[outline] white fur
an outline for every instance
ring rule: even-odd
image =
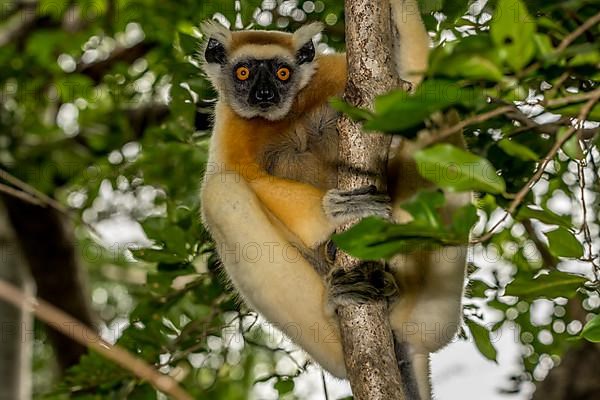
[[[207,21],[201,24],[201,30],[205,37],[205,42],[212,37],[224,44],[227,50],[231,39],[231,34],[230,30],[218,22],[216,21]]]
[[[259,312],[269,321],[291,338],[314,358],[322,366],[336,376],[345,377],[344,359],[336,321],[325,315],[325,288],[321,278],[307,261],[292,249],[284,236],[269,219],[255,195],[242,178],[235,173],[207,175],[202,190],[203,220],[210,230],[228,275],[246,303]]]
[[[324,25],[320,22],[314,22],[309,24],[308,24],[301,27],[293,33],[293,39],[295,47],[295,50],[298,50],[311,39],[318,34],[322,32]]]
[[[231,63],[234,64],[238,60],[246,58],[251,58],[260,60],[265,59],[280,58],[284,59],[291,64],[295,63],[294,55],[288,49],[278,45],[267,45],[247,44],[232,52],[230,55]]]

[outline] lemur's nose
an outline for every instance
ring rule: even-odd
[[[269,87],[260,87],[262,88],[258,88],[255,92],[255,97],[258,102],[270,102],[274,100],[275,98],[275,93],[273,89]]]

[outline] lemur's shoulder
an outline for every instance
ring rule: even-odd
[[[314,106],[319,106],[326,102],[332,97],[341,95],[345,87],[347,76],[347,62],[345,53],[334,53],[330,54],[320,54],[316,59],[314,73],[307,86],[299,92],[294,109],[303,112],[309,112]]]

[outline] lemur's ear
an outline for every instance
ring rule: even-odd
[[[302,64],[307,63],[313,61],[315,54],[315,50],[314,45],[312,39],[311,39],[301,48],[297,51],[296,56],[296,57],[298,64]]]
[[[208,38],[205,42],[204,50],[203,54],[204,58],[207,63],[214,63],[222,65],[227,61],[227,51],[231,38],[231,32],[222,25],[217,22],[210,21],[202,24],[201,29],[205,36]]]
[[[226,51],[224,45],[214,38],[209,38],[206,49],[204,55],[206,62],[211,63],[215,63],[223,65],[226,61]]]
[[[298,29],[293,35],[294,46],[296,51],[296,57],[298,64],[307,63],[313,61],[315,54],[315,47],[312,38],[323,30],[323,24],[319,22],[315,22],[307,25],[305,25]]]

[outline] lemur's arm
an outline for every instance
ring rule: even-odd
[[[327,240],[335,228],[333,221],[328,218],[322,206],[323,191],[306,184],[269,175],[249,180],[249,185],[261,202],[276,217],[308,247],[312,248]]]
[[[295,181],[274,177],[270,175],[248,181],[249,185],[268,210],[274,215],[309,248],[313,248],[327,240],[337,227],[348,221],[368,216],[379,216],[386,217],[390,215],[391,207],[389,198],[386,194],[377,193],[374,187],[361,188],[351,191],[343,191],[335,189],[325,192],[313,186]]]

